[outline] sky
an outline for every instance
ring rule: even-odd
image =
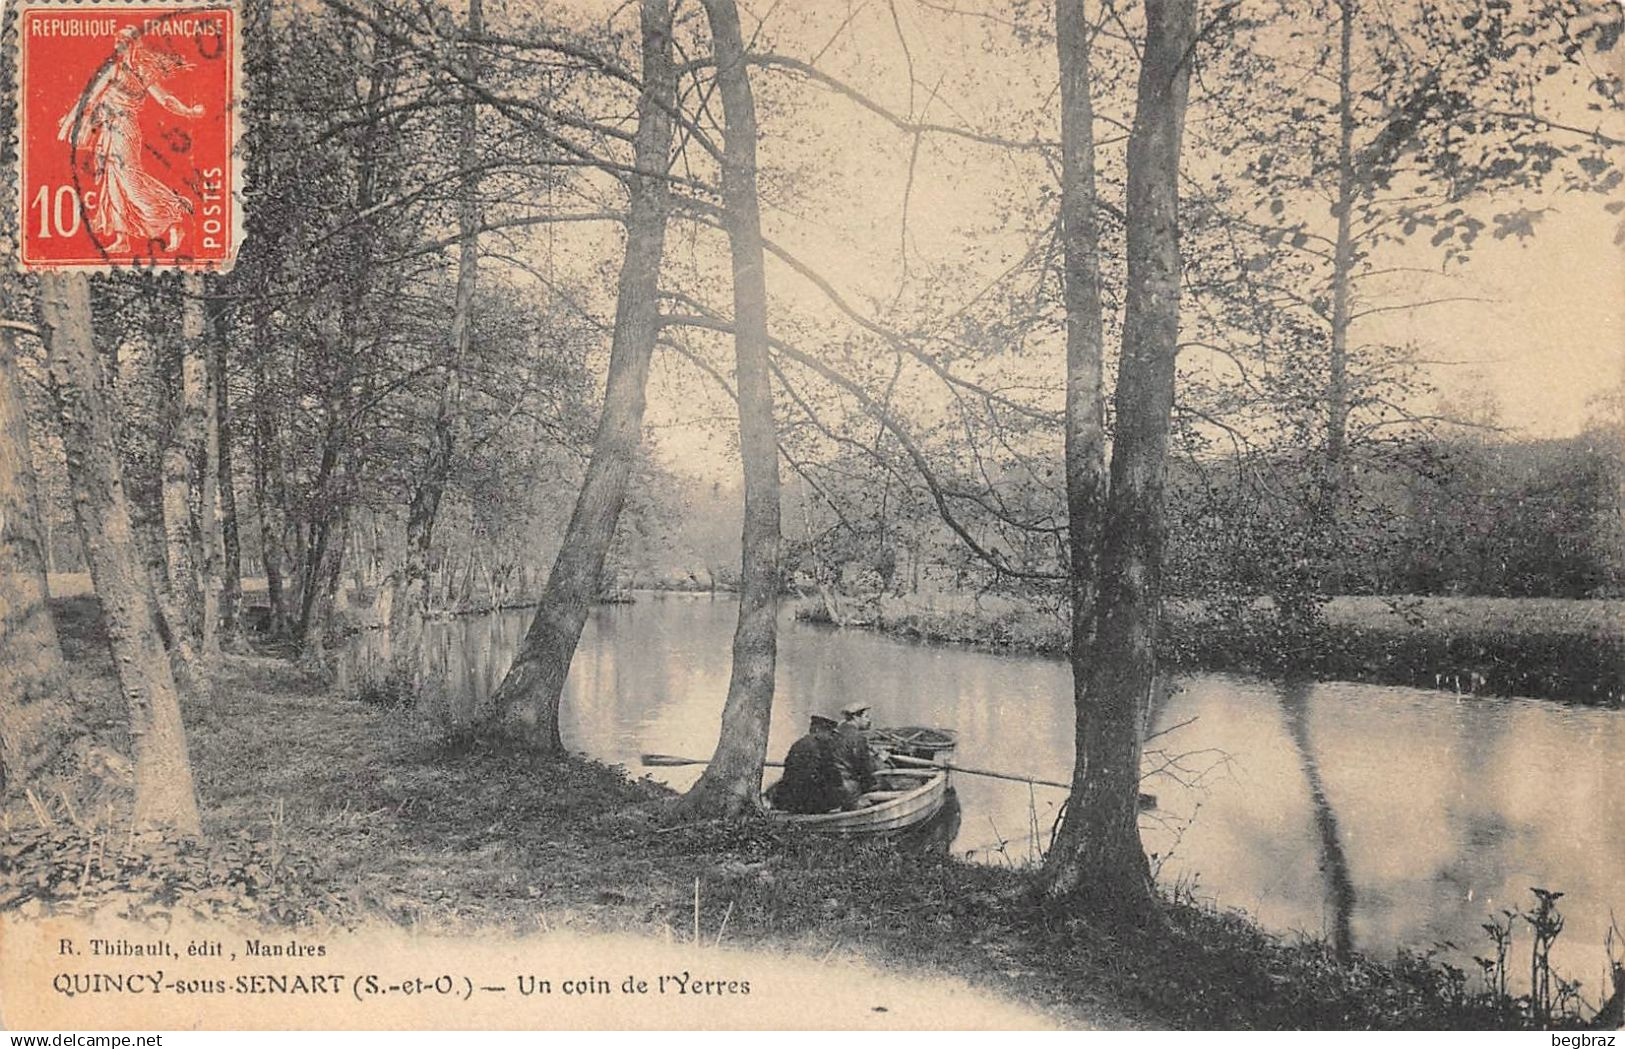
[[[1031,238],[1030,217],[1054,208],[1041,195],[1051,182],[1037,160],[931,135],[922,140],[910,179],[910,138],[827,90],[758,70],[754,75],[761,118],[766,232],[822,273],[857,307],[876,314],[886,309],[898,284],[906,197],[908,259],[915,276],[933,269],[962,274],[964,295],[1017,258]],[[1492,404],[1510,437],[1572,436],[1589,422],[1596,394],[1625,382],[1625,248],[1615,242],[1620,218],[1606,213],[1602,197],[1536,193],[1505,204],[1549,209],[1531,239],[1478,240],[1469,263],[1429,282],[1424,298],[1444,294],[1471,299],[1366,319],[1353,332],[1360,339],[1414,344],[1443,405],[1415,404],[1413,409]],[[1054,63],[1049,43],[1030,44],[1025,51],[987,46],[993,30],[984,17],[954,17],[921,0],[798,0],[793,4],[743,4],[747,36],[765,14],[770,49],[818,62],[897,112],[1012,134],[1034,127],[1054,138]],[[694,395],[694,384],[669,362],[656,369],[649,420],[684,457],[727,455],[727,406]],[[782,265],[769,260],[769,290],[774,302],[795,312],[834,316],[820,292]],[[1397,250],[1396,261],[1438,268],[1438,252],[1417,246]],[[609,0],[569,0],[602,16]],[[711,265],[726,262],[720,239],[712,238]],[[999,12],[1004,5],[960,3],[964,10]]]
[[[1583,428],[1593,410],[1587,403],[1594,395],[1625,382],[1625,249],[1613,242],[1619,219],[1606,213],[1600,199],[1569,198],[1552,201],[1553,210],[1527,241],[1482,242],[1461,281],[1464,290],[1492,301],[1437,305],[1386,326],[1393,335],[1415,337],[1428,351],[1426,357],[1457,363],[1431,366],[1431,374],[1447,401],[1487,393],[1499,408],[1500,423],[1513,433],[1533,437],[1566,437]]]

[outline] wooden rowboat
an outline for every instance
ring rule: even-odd
[[[884,769],[877,774],[879,789],[866,795],[876,803],[855,810],[810,814],[796,814],[772,809],[766,793],[763,802],[768,815],[774,821],[815,832],[839,835],[892,835],[926,823],[941,812],[949,797],[949,775],[947,771],[930,769]]]
[[[875,728],[867,734],[871,746],[891,752],[925,760],[946,760],[946,756],[952,754],[957,745],[957,732],[950,729],[919,726]]]

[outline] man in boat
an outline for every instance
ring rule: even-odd
[[[794,743],[786,755],[784,775],[771,791],[771,801],[776,808],[793,813],[821,813],[839,809],[857,807],[855,794],[849,806],[843,781],[836,764],[835,751],[839,744],[836,721],[820,715],[812,715],[809,732]]]
[[[837,741],[834,753],[835,766],[842,782],[843,808],[854,808],[861,804],[861,796],[877,788],[875,759],[867,735],[872,725],[868,716],[869,704],[855,701],[840,709],[842,720],[837,730]]]

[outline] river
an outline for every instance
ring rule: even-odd
[[[1341,682],[1290,684],[1241,675],[1197,674],[1175,678],[1156,700],[1144,787],[1159,803],[1141,822],[1161,882],[1219,907],[1242,909],[1269,929],[1347,937],[1361,950],[1383,957],[1399,947],[1442,953],[1474,975],[1472,955],[1492,953],[1482,923],[1533,904],[1532,886],[1562,891],[1567,926],[1552,955],[1564,976],[1581,978],[1591,1002],[1606,984],[1604,942],[1613,913],[1625,927],[1625,714],[1540,701]],[[959,730],[959,764],[1067,781],[1072,761],[1071,676],[1065,661],[899,641],[868,632],[795,623],[783,616],[769,756],[780,759],[814,712],[831,712],[856,697],[872,702],[875,725],[933,724]],[[637,756],[648,751],[707,758],[716,742],[737,605],[729,598],[641,593],[633,604],[599,606],[588,621],[566,686],[560,725],[569,748],[684,790],[697,777],[698,767],[642,769]],[[1064,791],[961,774],[955,780],[964,813],[954,852],[980,862],[1026,864],[1048,840]],[[524,610],[431,623],[431,674],[455,712],[490,694],[504,673],[531,614]],[[351,643],[340,674],[381,656],[382,634],[371,631]],[[1529,929],[1515,932],[1512,972],[1527,974]]]

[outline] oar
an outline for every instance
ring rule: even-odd
[[[1028,776],[985,769],[967,767],[960,765],[934,761],[893,753],[890,758],[893,763],[922,767],[928,767],[974,775],[1053,787],[1070,790],[1072,784]],[[1139,806],[1143,809],[1154,809],[1158,802],[1154,795],[1141,792],[1139,796]]]
[[[639,763],[645,766],[662,767],[673,767],[689,765],[704,765],[710,763],[710,759],[699,759],[663,754],[642,754]],[[768,767],[783,767],[783,762],[768,761],[763,764]]]
[[[892,753],[891,760],[896,763],[924,767],[928,767],[1027,783],[1070,789],[1070,784],[1023,775],[976,768],[917,758],[907,755]]]

